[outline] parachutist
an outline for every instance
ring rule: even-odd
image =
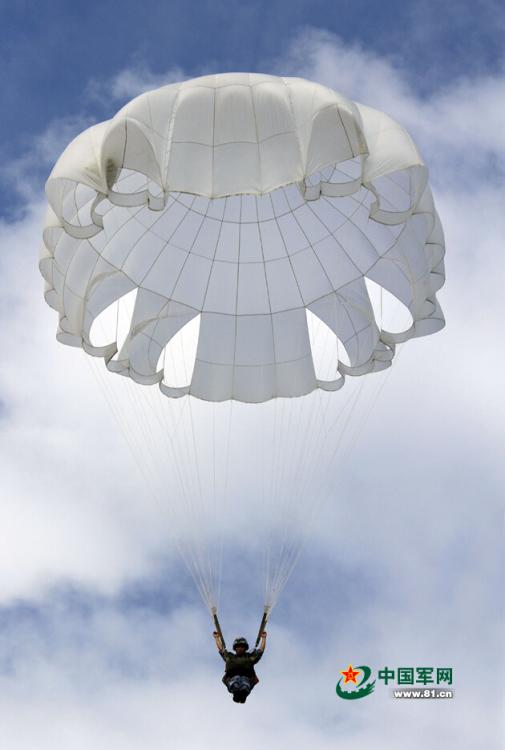
[[[253,666],[260,660],[265,649],[267,633],[263,630],[259,647],[248,652],[249,645],[246,639],[242,637],[236,638],[233,644],[234,653],[226,650],[221,635],[215,630],[213,634],[219,652],[225,663],[225,673],[222,681],[233,696],[233,701],[239,703],[245,703],[250,692],[259,681]]]

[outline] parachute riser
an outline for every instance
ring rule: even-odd
[[[268,620],[270,609],[270,607],[265,607],[258,633],[255,644],[255,648],[257,648],[261,639],[261,636],[266,626]]]
[[[212,615],[216,631],[218,633],[221,640],[222,645],[223,649],[226,649],[226,645],[217,614],[217,612],[216,608],[212,608]]]

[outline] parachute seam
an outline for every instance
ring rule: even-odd
[[[171,137],[175,124],[175,116],[179,106],[180,97],[183,90],[184,85],[182,83],[177,90],[172,109],[171,115],[166,134],[167,148],[165,159],[166,162],[164,166],[164,188],[170,191],[170,185],[168,184],[168,180],[170,164],[170,159],[172,151],[172,141]]]
[[[240,275],[240,264],[241,242],[241,234],[239,229],[238,249],[237,268],[235,297],[234,336],[233,363],[232,366],[231,393],[232,397],[234,395],[235,387],[236,350],[237,348],[238,326],[237,316],[238,306],[238,294]],[[242,212],[242,200],[240,200],[240,216]]]
[[[294,134],[298,149],[301,162],[303,166],[303,171],[305,175],[306,169],[306,159],[303,153],[301,143],[296,125],[296,121],[293,104],[291,93],[290,89],[286,81],[286,77],[282,77],[282,81],[284,85],[287,95],[288,102],[292,120],[293,128],[291,132],[295,133]]]
[[[263,262],[263,271],[265,282],[265,286],[267,294],[267,298],[269,309],[270,323],[270,327],[272,339],[272,344],[274,356],[274,361],[277,362],[277,356],[275,336],[272,313],[272,309],[269,285],[267,276],[265,258],[262,233],[259,228],[259,222],[257,223],[260,246]],[[258,215],[257,206],[257,196],[255,196],[256,211]],[[277,381],[277,373],[275,379]]]
[[[256,142],[258,158],[260,185],[263,186],[263,178],[262,157],[261,153],[257,118],[256,105],[254,95],[252,88],[250,88],[250,95],[251,103],[253,114],[254,123],[256,138]]]

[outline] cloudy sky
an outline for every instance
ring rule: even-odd
[[[399,749],[503,747],[503,455],[504,433],[502,320],[503,316],[505,131],[505,13],[500,2],[343,2],[203,2],[92,2],[81,9],[64,1],[0,3],[1,50],[0,303],[4,357],[0,369],[0,423],[2,494],[0,509],[0,733],[5,750],[115,750],[233,748]],[[128,449],[81,354],[55,343],[55,313],[44,304],[37,263],[44,209],[43,181],[62,148],[80,130],[113,114],[128,99],[147,88],[205,73],[240,70],[302,76],[330,86],[352,98],[388,112],[410,130],[430,168],[431,182],[446,236],[446,285],[439,295],[448,326],[436,336],[408,343],[386,378],[367,392],[368,419],[357,424],[333,477],[340,490],[312,528],[311,538],[270,622],[268,650],[258,670],[262,682],[244,707],[232,704],[220,680],[222,667],[210,636],[211,624],[189,575],[175,553],[161,510],[144,495]],[[368,699],[344,702],[334,695],[338,673],[348,665],[453,667],[454,700],[397,701],[381,683]],[[251,638],[257,626],[261,566],[230,555],[223,590],[223,622],[230,638],[240,629]]]

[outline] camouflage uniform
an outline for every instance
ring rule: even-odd
[[[222,680],[230,692],[234,692],[237,688],[250,692],[258,681],[259,681],[254,669],[254,665],[259,661],[263,654],[262,650],[256,649],[250,652],[247,652],[241,655],[225,650],[220,650],[220,654],[225,662],[225,673]]]

